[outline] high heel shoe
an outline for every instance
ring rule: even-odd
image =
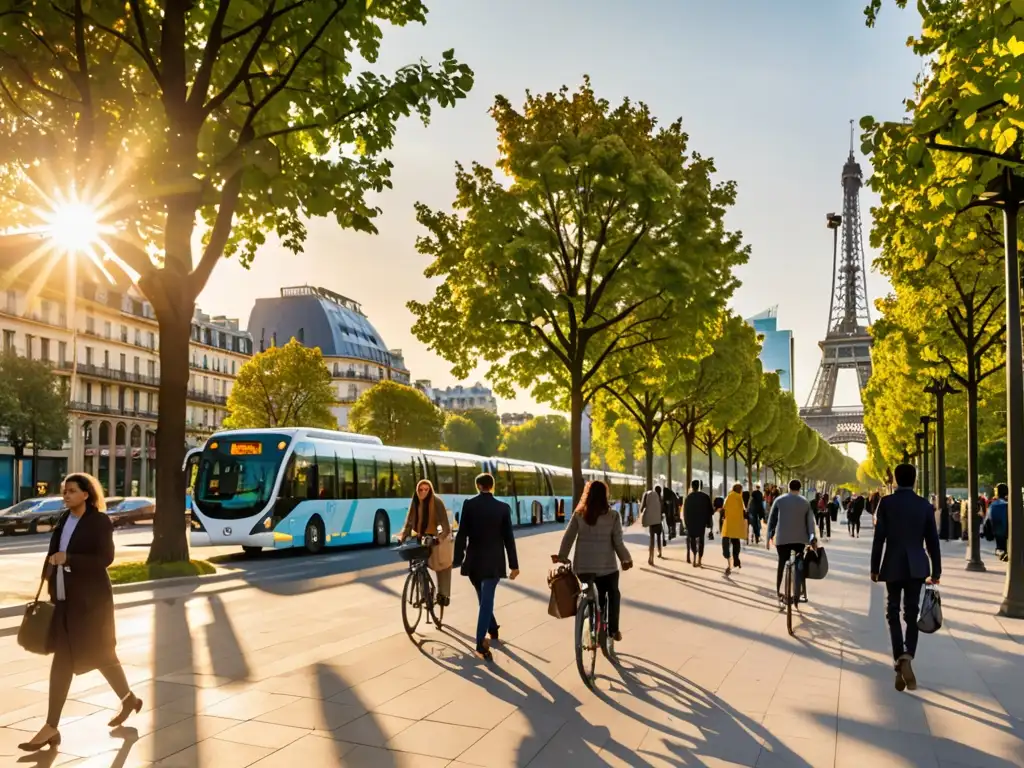
[[[122,725],[133,712],[138,713],[141,709],[143,705],[143,701],[131,692],[122,702],[121,711],[107,724],[111,728],[116,728]]]
[[[56,732],[46,740],[39,742],[27,742],[19,744],[18,748],[23,751],[30,752],[36,752],[48,747],[57,748],[61,743],[61,736],[59,732]]]

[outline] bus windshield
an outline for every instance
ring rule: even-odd
[[[289,438],[281,435],[246,435],[211,440],[202,452],[194,495],[194,499],[202,513],[216,519],[242,519],[259,513],[271,499],[276,478],[289,443]]]

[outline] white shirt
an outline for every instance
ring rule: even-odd
[[[75,530],[81,518],[73,514],[69,514],[64,524],[61,534],[58,552],[65,553]],[[57,567],[56,576],[57,601],[64,601],[66,597],[64,578],[65,571],[71,571],[66,565]]]

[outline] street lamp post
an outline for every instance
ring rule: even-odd
[[[989,183],[986,189],[969,207],[988,207],[1001,209],[1004,217],[1006,339],[1007,457],[1008,513],[1008,562],[1002,603],[999,609],[999,615],[1024,619],[1024,496],[1021,491],[1024,486],[1024,352],[1022,348],[1021,305],[1021,276],[1018,255],[1018,218],[1024,197],[1024,179],[1014,173],[1010,167],[1004,167],[999,175]],[[974,507],[978,502],[974,498],[972,505],[971,534],[975,533]],[[974,541],[971,549],[979,545]]]
[[[929,444],[930,440],[929,435],[929,425],[935,419],[929,415],[925,415],[920,418],[923,429],[923,452],[922,495],[926,500],[929,496],[929,490],[930,486],[929,479]]]
[[[946,478],[945,455],[944,420],[944,400],[946,395],[958,394],[960,392],[949,385],[948,379],[944,378],[933,379],[931,383],[924,391],[935,396],[936,404],[936,498],[940,511],[940,532],[945,531],[945,540],[949,539],[952,524],[949,515],[949,511],[946,506]]]

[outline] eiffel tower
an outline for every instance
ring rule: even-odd
[[[822,358],[807,404],[800,412],[803,420],[831,443],[866,442],[863,420],[863,405],[852,407],[834,407],[836,383],[841,369],[855,369],[861,398],[871,373],[871,355],[872,339],[867,329],[871,322],[866,286],[866,272],[859,201],[859,193],[863,185],[862,170],[854,155],[853,142],[853,121],[851,121],[851,138],[850,153],[842,171],[843,215],[827,214],[828,226],[834,233],[833,264],[833,279],[828,326],[824,340],[819,342]]]

